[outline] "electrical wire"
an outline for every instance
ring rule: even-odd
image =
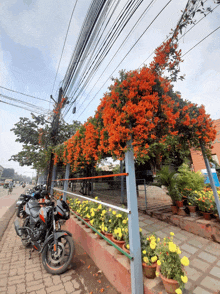
[[[98,82],[101,77],[104,73],[112,61],[124,44],[130,35],[133,31],[144,15],[152,6],[154,1],[156,2],[158,0],[152,0],[150,3],[145,9],[132,28],[120,46],[114,55],[108,63],[104,70],[103,70],[101,74],[94,85],[93,86],[92,88],[82,102],[81,105],[78,110],[80,109],[84,102],[90,94]],[[77,98],[76,96],[75,100],[77,99],[79,95],[77,95]]]
[[[144,0],[142,0],[138,2],[133,2],[134,6],[130,8],[132,9],[128,14],[126,19],[119,22],[119,19],[123,17],[123,14],[121,13],[120,17],[118,17],[110,30],[110,34],[108,31],[108,34],[102,44],[101,44],[94,60],[89,67],[89,65],[86,67],[88,67],[87,72],[85,72],[83,77],[81,79],[79,86],[80,87],[84,81],[84,83],[82,87],[81,87],[79,91],[78,90],[78,86],[76,89],[73,95],[74,97],[76,93],[78,91],[77,95],[74,100],[73,104],[78,98],[87,86],[88,86],[89,82],[94,75],[97,71],[100,65],[104,59],[105,59],[115,42],[119,37],[126,25],[137,9],[143,1]],[[113,57],[110,61],[109,64],[110,64],[112,60],[120,49],[128,37],[142,17],[144,13],[143,12],[141,16],[135,24],[130,32],[127,36],[122,44]],[[154,0],[151,1],[151,2],[145,10],[144,12],[147,10]],[[93,68],[90,72],[90,70],[93,65]],[[124,14],[127,11],[123,11]],[[113,28],[115,28],[115,31],[113,31]],[[109,39],[109,36],[111,36],[111,39]],[[70,105],[69,109],[70,109],[72,105]],[[103,48],[104,44],[106,46]],[[98,78],[97,81],[95,84],[98,82]],[[97,56],[100,55],[99,57]],[[68,110],[66,113],[67,114]]]
[[[111,74],[103,84],[101,88],[100,88],[98,92],[96,92],[96,93],[80,114],[77,119],[83,114],[86,109],[94,99],[103,87],[105,84],[110,78],[115,71],[120,65],[128,55],[131,51],[136,45],[141,38],[144,34],[150,27],[153,23],[159,16],[164,10],[172,1],[173,0],[169,0],[166,4],[160,11],[156,16],[151,22],[141,35],[133,45],[121,61],[114,70]]]
[[[16,107],[26,110],[30,112],[41,114],[42,114],[42,113],[35,110],[31,110],[24,107],[23,107],[10,103],[0,100],[0,103],[3,103],[14,106],[15,107]]]
[[[216,4],[216,8],[215,6],[212,11],[208,12],[206,16],[205,16],[204,16],[189,29],[178,39],[180,40],[190,31],[197,25],[209,14],[214,11],[217,7],[219,7],[220,4],[218,4],[217,6]],[[142,62],[142,63],[139,67],[139,68],[146,63],[147,60],[154,54],[155,50]],[[169,37],[170,39],[169,35],[159,46],[160,46],[167,40],[168,40]],[[204,3],[208,1],[207,0],[205,1],[204,2]]]
[[[60,58],[58,66],[55,77],[53,85],[52,92],[53,94],[55,84],[59,70],[60,65],[62,58],[66,42],[68,34],[70,27],[71,22],[72,20],[73,14],[75,10],[76,5],[78,1],[79,0],[76,0],[75,4],[72,11],[68,26],[64,42]]]
[[[6,88],[7,87],[0,86],[0,88],[10,91],[16,93],[29,97],[40,100],[48,102],[49,101],[38,97],[37,97],[30,95],[20,92],[10,89]]]
[[[37,106],[33,104],[17,99],[1,94],[0,95],[0,96],[6,99],[12,100],[13,101],[22,103],[26,105],[27,106],[35,108],[40,111],[44,111],[43,112],[47,111],[45,108]]]
[[[79,91],[77,86],[74,95],[77,91],[79,92],[78,93],[74,101],[70,104],[69,108],[64,115],[66,115],[72,105],[81,94],[84,89],[88,84],[90,80],[97,70],[101,63],[106,57],[110,50],[113,45],[118,38],[125,26],[142,2],[142,1],[137,2],[137,1],[133,2],[129,1],[127,5],[124,9],[124,10],[116,20],[107,36],[104,41],[103,40],[105,46],[103,50],[103,44],[99,45],[103,51],[99,50],[97,55],[96,55],[95,59],[91,64],[89,68],[82,79],[80,85],[79,84],[80,87],[84,79],[85,80],[83,85]],[[129,14],[126,15],[126,9],[130,4],[130,9]],[[143,15],[143,13],[142,13],[135,25],[136,26],[138,22],[139,22]],[[147,8],[144,12],[149,8],[153,1],[151,1]],[[93,68],[89,74],[90,67],[94,64]],[[87,75],[88,75],[86,79],[85,81],[86,74]],[[99,58],[98,59],[98,54],[100,54]],[[127,18],[123,19],[123,16]],[[118,48],[118,50],[115,55],[116,55],[119,50]],[[131,31],[135,28],[133,27]],[[108,41],[109,37],[111,39]],[[118,21],[121,19],[121,22]],[[127,39],[129,35],[130,34],[128,34]]]
[[[185,53],[181,56],[183,57],[196,47],[202,42],[215,32],[220,28],[220,26],[218,27],[214,30],[201,40],[197,43]]]

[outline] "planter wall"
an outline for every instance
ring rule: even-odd
[[[151,211],[150,216],[166,222],[179,227],[184,230],[207,239],[215,241],[215,242],[220,243],[220,224],[216,219],[206,220],[201,216],[194,217],[174,215],[167,213],[152,213]]]
[[[71,217],[66,223],[64,227],[66,229],[72,233],[74,241],[78,243],[90,256],[93,260],[99,269],[103,271],[104,274],[111,284],[122,294],[131,294],[131,283],[130,264],[129,260],[126,256],[119,254],[118,250],[112,246],[108,246],[104,239],[100,240],[96,238],[95,234],[92,233],[90,229],[85,228],[82,223],[71,216]],[[152,280],[144,278],[144,294],[157,294],[164,289],[162,282],[160,278],[156,278]],[[155,286],[158,290],[154,291]]]

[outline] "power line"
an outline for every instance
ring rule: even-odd
[[[82,105],[92,91],[95,86],[98,82],[100,78],[106,70],[114,58],[117,54],[128,38],[135,28],[142,18],[145,13],[150,9],[153,4],[154,1],[158,1],[156,0],[152,0],[145,9],[132,28],[114,55],[108,63],[104,70],[103,70],[101,74],[94,85],[85,98],[79,108],[80,109]],[[88,87],[88,83],[91,78],[95,73],[97,71],[98,67],[96,65],[96,68],[89,76],[80,90],[75,99],[74,102],[75,102],[81,94],[82,97],[82,92],[86,90],[84,88]],[[122,31],[126,24],[125,23],[116,37],[116,40]],[[128,21],[135,11],[133,11],[126,23],[128,22]],[[103,60],[106,56],[108,54],[104,54],[106,55],[101,59]],[[75,94],[77,90],[76,90],[74,94]],[[134,8],[137,9],[137,8],[138,7]],[[113,42],[112,46],[114,44]],[[108,51],[110,50],[109,48]],[[101,62],[100,60],[99,63]],[[66,113],[67,114],[68,110]]]
[[[186,55],[187,54],[202,42],[215,32],[220,28],[220,26],[218,27],[209,34],[196,44],[183,55],[182,57]]]
[[[27,102],[17,99],[1,94],[0,95],[0,96],[6,99],[7,99],[18,102],[22,103],[30,107],[33,107],[39,110],[39,111],[43,111],[43,112],[47,111],[47,110],[43,108]]]
[[[68,26],[64,42],[60,58],[58,66],[56,73],[55,79],[53,84],[52,93],[53,93],[54,88],[55,84],[59,69],[63,54],[67,38],[70,26],[72,20],[73,14],[75,10],[76,5],[78,1],[79,0],[76,0],[75,4],[72,11]]]
[[[130,49],[118,65],[107,79],[104,83],[100,89],[94,96],[84,109],[78,117],[77,119],[81,116],[89,105],[94,99],[100,91],[105,84],[111,77],[112,75],[115,71],[120,65],[128,55],[131,51],[136,45],[141,38],[144,34],[150,27],[153,23],[163,11],[172,1],[173,0],[169,0],[167,3],[160,11],[148,26],[137,40]]]
[[[10,89],[6,88],[7,87],[0,86],[0,88],[13,92],[23,95],[29,97],[40,100],[48,102],[49,101],[38,97],[37,97],[30,95],[20,92]]]
[[[31,110],[24,107],[23,107],[10,103],[0,100],[0,103],[3,103],[14,106],[15,107],[16,107],[26,110],[30,112],[39,113],[37,114],[42,114],[42,113],[35,110]]]
[[[178,39],[180,40],[190,31],[198,24],[210,13],[214,11],[220,4],[217,5],[217,6],[213,8],[213,10],[209,12],[204,16],[189,29]],[[148,59],[154,54],[155,50],[142,62],[142,63],[139,67],[139,68],[144,64],[145,64]],[[160,47],[163,43],[164,42],[167,40],[168,40],[169,36],[159,45]],[[206,0],[206,1],[204,3],[208,1]]]

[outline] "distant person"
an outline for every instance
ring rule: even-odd
[[[11,194],[13,189],[13,182],[11,182],[13,181],[9,182],[9,187],[8,194]]]

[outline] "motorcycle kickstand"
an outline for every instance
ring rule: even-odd
[[[29,259],[31,259],[31,254],[34,250],[34,248],[33,248],[29,250]]]

